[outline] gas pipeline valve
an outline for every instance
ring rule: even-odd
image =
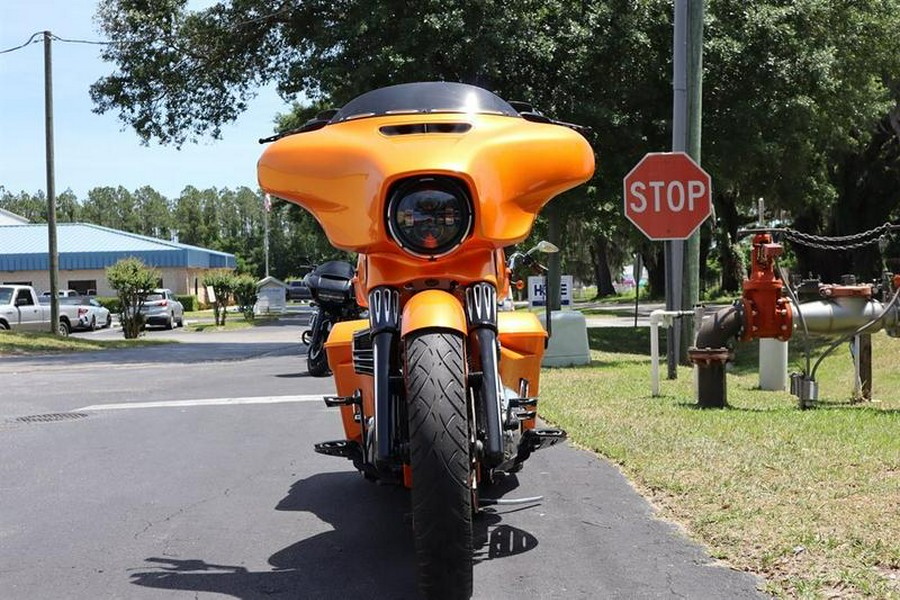
[[[775,275],[775,259],[784,252],[782,245],[773,242],[771,234],[761,233],[754,236],[751,257],[751,267],[750,278],[743,282],[743,302],[745,324],[740,340],[747,341],[758,338],[773,338],[786,342],[792,335],[792,306],[788,298],[784,297],[784,282]]]

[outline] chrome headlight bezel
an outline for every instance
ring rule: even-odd
[[[460,180],[445,176],[421,176],[403,180],[397,183],[391,188],[386,209],[386,219],[389,235],[405,252],[420,258],[433,259],[448,255],[458,248],[471,235],[474,219],[474,210],[472,200],[467,186]],[[421,239],[415,239],[407,230],[412,226],[401,223],[402,217],[401,210],[410,219],[409,213],[414,211],[404,207],[404,203],[422,201],[426,198],[415,198],[415,194],[421,194],[431,192],[436,196],[440,195],[443,211],[450,207],[454,212],[453,218],[456,222],[452,224],[445,224],[444,227],[456,227],[449,235],[445,235],[431,248],[424,244]],[[447,207],[449,202],[455,202],[454,206]]]

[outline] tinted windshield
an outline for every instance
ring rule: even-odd
[[[470,85],[446,82],[421,82],[387,87],[366,93],[351,101],[338,111],[330,122],[335,123],[349,119],[389,114],[450,112],[455,113],[488,113],[518,116],[518,114],[508,103],[489,91]]]
[[[13,292],[13,288],[7,287],[0,287],[0,304],[10,304]]]

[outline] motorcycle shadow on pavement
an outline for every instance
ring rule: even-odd
[[[405,489],[393,486],[381,486],[366,482],[357,472],[332,472],[318,474],[294,483],[286,497],[274,508],[278,511],[310,512],[333,529],[301,540],[274,553],[267,560],[273,569],[254,571],[242,566],[209,563],[203,560],[154,557],[145,560],[158,570],[132,573],[130,583],[151,588],[225,594],[245,600],[280,598],[324,599],[358,594],[362,597],[406,599],[418,598],[409,496]],[[531,534],[502,523],[502,515],[493,511],[484,511],[476,517],[474,534],[476,563],[521,553],[536,548],[537,540]],[[504,486],[490,490],[496,494],[505,493],[504,488],[515,482],[505,481]]]

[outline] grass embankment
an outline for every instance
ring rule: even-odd
[[[693,394],[692,374],[688,368],[680,368],[677,381],[661,381],[661,397],[650,397],[649,329],[591,329],[592,365],[586,368],[545,370],[542,379],[541,416],[567,429],[572,440],[617,462],[636,485],[660,508],[661,516],[681,522],[693,538],[706,544],[714,556],[726,560],[736,568],[760,574],[768,581],[766,591],[784,597],[857,597],[900,598],[900,391],[900,342],[881,333],[873,335],[873,403],[853,403],[853,367],[846,344],[824,361],[817,374],[820,383],[819,408],[801,411],[789,393],[758,391],[757,344],[739,344],[735,366],[727,378],[729,409],[697,410]],[[790,370],[800,370],[800,343],[793,341]]]
[[[73,337],[61,338],[48,333],[0,331],[0,355],[20,355],[70,352],[128,348],[171,343],[171,340],[159,340],[142,338],[135,340],[100,340]]]

